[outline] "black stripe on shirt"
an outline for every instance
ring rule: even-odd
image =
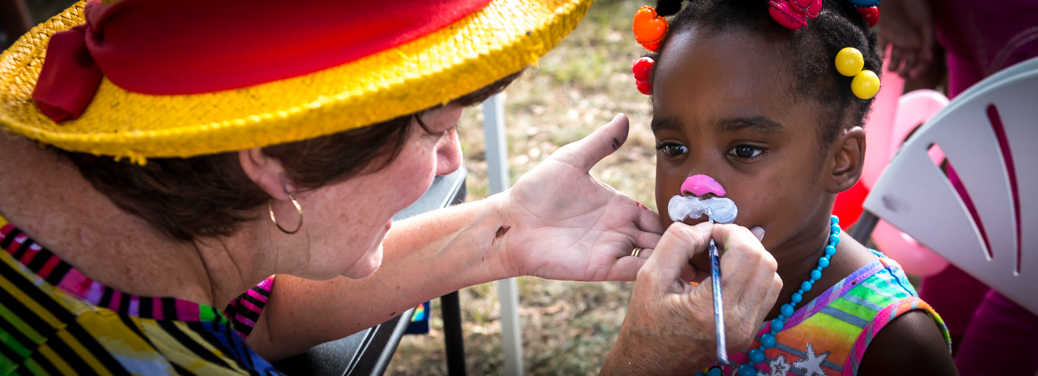
[[[16,252],[12,254],[12,257],[20,262],[20,260],[30,248],[33,244],[33,240],[26,238],[26,240],[17,248]]]
[[[192,339],[171,321],[160,320],[156,323],[185,348],[200,358],[212,364],[229,369],[232,369],[225,361]]]
[[[35,273],[39,273],[45,264],[53,255],[50,251],[44,248],[37,252],[36,254],[27,266],[29,269]]]
[[[59,262],[45,279],[50,284],[55,286],[59,284],[64,277],[71,269],[71,265],[63,261],[59,261]]]
[[[16,237],[22,233],[18,228],[14,228],[11,232],[8,233],[0,243],[0,248],[7,250],[13,242]]]

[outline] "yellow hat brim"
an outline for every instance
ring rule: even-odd
[[[42,67],[50,35],[84,23],[82,1],[31,30],[0,56],[0,124],[2,128],[65,150],[129,158],[141,163],[151,157],[189,157],[304,140],[373,124],[449,102],[535,63],[577,26],[590,4],[590,0],[495,0],[480,10],[443,29],[400,46],[343,65],[292,78],[232,90],[190,95],[151,95],[129,92],[104,79],[89,106],[78,119],[56,123],[40,112],[30,97]]]

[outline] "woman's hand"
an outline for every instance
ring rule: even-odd
[[[582,140],[564,146],[516,182],[503,198],[505,224],[496,232],[505,245],[506,258],[513,275],[530,275],[552,279],[593,281],[608,280],[633,280],[638,270],[651,253],[651,249],[641,252],[642,257],[630,257],[633,248],[654,248],[663,230],[656,214],[626,195],[591,177],[588,172],[596,163],[619,148],[627,138],[629,126],[627,118],[620,113],[610,122]]]
[[[879,21],[878,36],[878,45],[881,55],[890,45],[890,57],[888,71],[895,72],[905,78],[917,78],[928,69],[933,58],[935,29],[929,0],[886,0],[879,5],[881,16]]]
[[[715,361],[716,348],[713,315],[712,282],[709,278],[695,287],[678,277],[692,256],[706,249],[711,235],[724,251],[720,259],[727,351],[731,353],[744,350],[751,342],[759,326],[776,301],[783,283],[776,273],[777,263],[750,231],[740,226],[703,223],[691,227],[678,221],[670,226],[660,240],[653,254],[639,272],[627,313],[616,344],[612,349],[602,370],[602,374],[651,374],[655,375],[692,374]]]

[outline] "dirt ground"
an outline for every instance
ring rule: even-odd
[[[647,52],[636,44],[630,31],[633,14],[644,3],[632,1],[596,1],[576,30],[505,91],[506,126],[512,182],[562,146],[585,136],[621,111],[631,118],[631,133],[625,145],[592,169],[592,175],[654,209],[654,140],[648,125],[651,118],[649,98],[637,92],[630,68],[631,62]],[[633,283],[592,283],[551,281],[522,276],[518,282],[520,290],[520,316],[525,371],[535,375],[573,375],[596,374],[615,340],[624,317]],[[503,374],[500,315],[495,283],[463,289],[460,293],[468,374]],[[406,336],[392,360],[387,373],[394,375],[433,375],[446,374],[442,327],[438,301],[434,301],[430,335]],[[468,177],[469,200],[477,200],[488,195],[481,107],[467,109],[459,126]]]

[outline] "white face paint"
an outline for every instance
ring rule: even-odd
[[[686,217],[694,219],[697,219],[706,213],[713,222],[720,223],[732,223],[736,219],[738,212],[737,206],[731,199],[723,197],[713,197],[706,199],[701,199],[695,196],[685,196],[677,195],[672,198],[668,205],[668,210],[670,218],[676,222],[682,222]]]

